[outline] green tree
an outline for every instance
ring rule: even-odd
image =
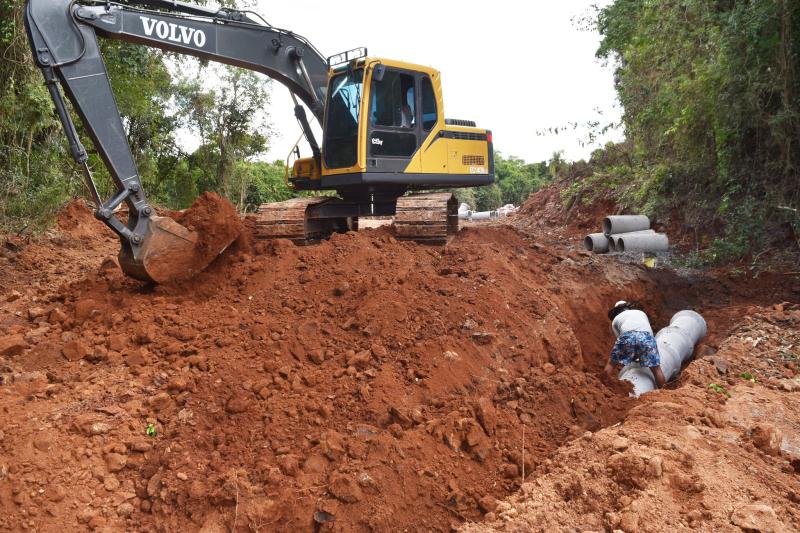
[[[173,171],[175,162],[183,155],[176,144],[176,135],[181,123],[177,118],[181,110],[174,110],[172,104],[178,88],[173,82],[166,63],[167,57],[164,52],[139,45],[110,40],[102,40],[101,46],[118,106],[127,134],[127,138],[143,184],[151,201],[170,206],[175,206],[176,194]],[[98,158],[93,158],[100,176],[107,176],[105,169]],[[110,193],[110,182],[105,192]]]
[[[487,211],[496,209],[502,206],[502,192],[500,188],[497,184],[492,184],[492,185],[480,187],[475,189],[475,211]]]
[[[236,164],[265,153],[268,133],[263,109],[268,103],[266,82],[254,74],[236,69],[220,68],[219,88],[212,91],[195,90],[192,98],[187,98],[186,84],[172,79],[169,66],[172,61],[186,70],[196,64],[196,60],[133,44],[101,38],[101,47],[130,146],[146,191],[152,202],[169,207],[186,207],[203,190],[219,190],[241,204],[247,191],[235,177]],[[22,21],[24,1],[0,0],[0,51],[4,60],[0,63],[0,231],[12,231],[43,224],[70,196],[87,193],[81,174],[71,161],[64,137],[39,70],[34,66]],[[76,125],[90,156],[89,161],[102,194],[107,197],[114,191],[108,173],[78,119]],[[204,138],[201,147],[192,154],[183,154],[176,143],[179,128],[188,124],[193,126],[203,121]],[[237,2],[229,0],[224,4],[233,8]]]
[[[238,162],[251,160],[267,151],[269,130],[266,113],[262,110],[268,105],[268,80],[251,71],[232,67],[222,67],[217,70],[221,82],[218,89],[205,90],[200,80],[206,76],[206,68],[201,68],[193,79],[182,81],[178,101],[181,108],[188,110],[186,123],[202,139],[202,146],[193,156],[204,175],[202,190],[217,190],[233,201],[242,209],[246,208],[247,186],[242,178],[248,174],[240,174],[238,182],[235,177]]]
[[[505,158],[498,151],[495,156],[495,167],[496,181],[501,191],[501,198],[502,204],[513,204],[518,206],[523,204],[529,196],[551,181],[544,163],[530,164],[515,156]]]
[[[0,0],[0,109],[0,231],[19,231],[44,224],[68,196],[80,190],[82,180],[69,164],[59,125],[52,112],[49,96],[40,73],[33,64],[22,20],[23,3],[15,0]]]
[[[654,214],[678,213],[685,227],[716,234],[717,260],[736,259],[772,238],[785,238],[788,225],[800,232],[797,210],[800,203],[800,97],[800,3],[791,0],[749,1],[678,0],[667,2],[643,2],[639,0],[618,0],[598,12],[597,26],[603,38],[597,55],[616,64],[616,89],[624,109],[627,161],[600,170],[601,178],[617,187],[616,193],[625,205]]]
[[[261,203],[285,201],[297,196],[296,192],[287,185],[285,177],[285,163],[279,160],[272,163],[260,162],[240,162],[237,166],[236,175],[241,187],[246,191],[245,206],[247,211],[254,211]]]

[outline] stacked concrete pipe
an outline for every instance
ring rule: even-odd
[[[617,216],[609,216],[605,217],[602,223],[602,230],[605,235],[614,235],[646,230],[650,229],[650,221],[648,217],[644,215],[621,215]]]
[[[654,231],[652,234],[640,233],[630,233],[617,236],[616,243],[614,250],[618,252],[631,252],[635,251],[648,252],[660,252],[669,250],[669,242],[668,237],[664,234],[656,234]]]
[[[650,228],[650,219],[644,215],[617,215],[605,217],[602,224],[603,233],[595,233],[587,235],[584,240],[584,248],[588,251],[599,254],[611,252],[623,252],[627,251],[654,252],[667,251],[669,247],[668,237],[664,234],[659,234]]]
[[[608,236],[609,244],[609,252],[621,251],[617,249],[618,241],[623,237],[626,236],[648,234],[652,235],[655,234],[655,230],[650,229],[644,230],[622,234],[615,234]]]
[[[584,246],[586,250],[596,253],[607,253],[610,249],[610,238],[603,233],[594,233],[585,237],[584,242]]]
[[[684,310],[675,314],[671,320],[669,325],[658,332],[656,336],[661,363],[661,368],[667,381],[669,381],[678,375],[683,364],[691,358],[696,344],[707,334],[707,324],[701,315],[691,310]],[[651,370],[635,365],[630,365],[623,368],[619,374],[619,379],[631,382],[634,387],[633,396],[638,397],[657,388],[656,382]]]

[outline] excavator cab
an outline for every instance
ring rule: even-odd
[[[337,190],[343,197],[352,196],[352,191],[369,190],[373,193],[428,189],[481,186],[492,183],[494,178],[492,136],[490,131],[476,127],[472,121],[445,119],[440,72],[432,68],[388,59],[361,57],[330,68],[324,118],[321,157],[300,159],[295,162],[290,177],[292,186],[300,190]]]

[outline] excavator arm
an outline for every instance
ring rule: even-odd
[[[35,62],[40,68],[69,142],[71,155],[82,167],[86,180],[97,206],[95,216],[111,228],[121,239],[120,264],[125,273],[140,280],[163,282],[182,270],[202,269],[207,265],[193,265],[189,262],[199,236],[170,219],[156,216],[146,197],[127,139],[96,36],[136,43],[261,72],[287,86],[294,95],[305,103],[320,122],[323,116],[328,69],[327,60],[307,41],[296,34],[255,21],[249,13],[227,9],[216,10],[172,0],[138,0],[134,3],[79,3],[73,0],[27,0],[25,22]],[[106,201],[100,197],[87,162],[88,158],[62,96],[62,89],[83,123],[116,186],[116,193]],[[319,152],[302,105],[297,103],[295,112],[317,158]],[[113,213],[124,202],[128,207],[128,220],[124,225]]]

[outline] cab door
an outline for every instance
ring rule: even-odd
[[[448,174],[449,162],[449,140],[441,134],[444,122],[441,99],[441,86],[438,76],[434,79],[424,73],[419,73],[419,97],[421,145],[418,161],[418,168],[414,168],[415,172],[430,174]]]
[[[420,124],[418,74],[411,71],[380,66],[373,74],[367,111],[368,128],[366,141],[367,165],[367,172],[390,173],[401,173],[405,171],[418,149],[422,138],[422,132]]]

